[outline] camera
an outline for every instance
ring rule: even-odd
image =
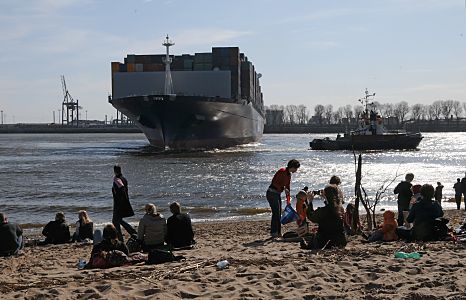
[[[312,191],[313,195],[321,195],[322,191],[323,190],[314,190]]]

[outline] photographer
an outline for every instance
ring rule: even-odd
[[[345,247],[347,242],[344,232],[343,217],[343,210],[341,206],[336,203],[340,203],[338,193],[338,189],[332,185],[328,185],[320,195],[326,198],[326,203],[324,207],[319,207],[315,211],[312,204],[314,192],[309,198],[310,204],[307,213],[308,219],[312,222],[318,224],[318,230],[315,238],[311,245],[304,245],[305,248],[312,248]]]
[[[268,201],[272,211],[271,228],[270,232],[272,237],[281,237],[281,230],[280,215],[282,210],[281,207],[281,193],[285,191],[287,202],[289,202],[290,196],[290,190],[291,174],[297,171],[300,166],[300,164],[297,160],[293,159],[288,162],[288,163],[286,168],[282,168],[278,170],[275,174],[269,187],[266,193],[266,197]]]

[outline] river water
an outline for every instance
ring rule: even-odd
[[[289,159],[298,159],[302,166],[292,179],[292,195],[305,185],[314,190],[323,188],[333,174],[340,175],[346,201],[351,201],[354,193],[355,166],[353,153],[349,151],[309,151],[309,142],[312,138],[328,136],[321,134],[266,134],[260,142],[227,149],[202,152],[166,153],[154,152],[142,134],[4,134],[0,138],[0,211],[7,213],[11,221],[23,224],[27,227],[37,227],[53,219],[56,211],[63,211],[70,222],[74,222],[80,209],[87,209],[95,223],[101,224],[111,220],[112,208],[111,188],[114,164],[121,164],[124,176],[128,179],[130,198],[136,213],[129,221],[136,222],[144,213],[143,208],[146,203],[154,203],[164,216],[169,216],[168,204],[178,200],[195,221],[237,219],[253,219],[268,218],[270,214],[265,196],[265,192],[275,171],[286,164]],[[466,170],[466,133],[426,133],[417,151],[384,151],[363,153],[363,185],[370,197],[384,184],[399,176],[383,196],[380,208],[393,209],[397,204],[392,190],[408,171],[415,174],[414,183],[430,183],[435,185],[438,180],[444,184],[444,197],[449,198],[454,196],[453,185],[458,177],[463,177]],[[452,208],[454,203],[445,203],[444,206]]]

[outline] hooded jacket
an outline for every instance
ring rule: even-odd
[[[164,243],[167,232],[167,227],[165,218],[159,214],[145,214],[139,223],[138,230],[138,239],[143,241],[145,245],[149,245],[150,246],[155,245],[159,245]]]

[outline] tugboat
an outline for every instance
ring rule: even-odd
[[[423,138],[422,133],[411,133],[404,131],[388,131],[383,125],[383,119],[376,111],[372,102],[370,102],[370,98],[375,96],[375,93],[371,94],[366,89],[364,98],[358,100],[364,105],[364,110],[361,115],[358,124],[358,128],[342,136],[338,134],[335,140],[327,137],[323,139],[315,139],[310,142],[310,148],[313,150],[387,150],[391,149],[398,150],[412,150],[417,148]]]

